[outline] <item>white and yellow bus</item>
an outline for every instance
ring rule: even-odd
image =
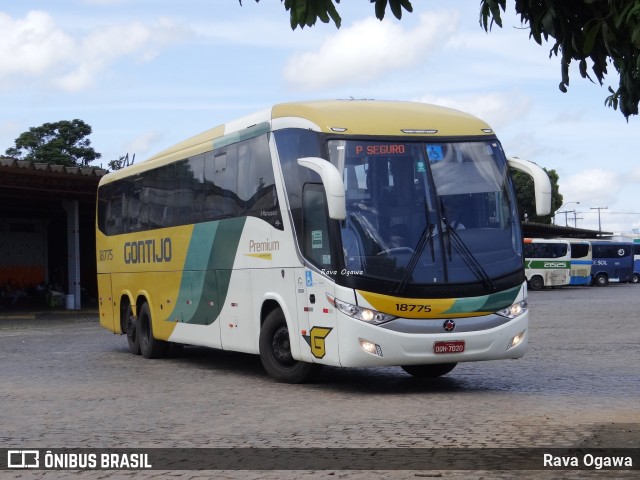
[[[126,334],[131,351],[149,358],[164,356],[170,342],[258,354],[268,374],[283,382],[302,382],[311,379],[321,365],[352,367],[398,365],[414,376],[438,376],[447,373],[459,362],[522,357],[527,344],[528,318],[520,225],[508,166],[533,175],[540,215],[550,213],[550,185],[546,173],[534,163],[506,156],[489,125],[460,111],[416,103],[345,100],[282,104],[201,133],[143,162],[104,176],[98,188],[97,253],[101,325],[115,333]]]

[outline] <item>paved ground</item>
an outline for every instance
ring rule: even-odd
[[[612,285],[606,288],[586,287],[530,292],[532,338],[527,355],[521,360],[462,364],[446,377],[430,381],[416,380],[397,368],[355,369],[326,368],[316,383],[309,385],[276,384],[263,373],[258,357],[189,347],[178,357],[150,361],[127,353],[126,339],[99,328],[96,312],[9,315],[0,313],[0,448],[90,447],[95,448],[181,447],[438,448],[559,448],[563,447],[640,448],[640,359],[638,315],[640,288],[636,285]],[[607,478],[635,478],[632,472],[609,471],[477,472],[450,470],[426,471],[359,471],[337,470],[297,471],[175,471],[136,472],[0,471],[0,478],[177,478],[181,479],[378,478],[582,478],[586,475]]]

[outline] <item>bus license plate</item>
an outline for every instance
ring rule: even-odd
[[[464,352],[465,348],[465,341],[461,340],[456,341],[440,341],[434,343],[434,354],[445,354],[460,353]]]

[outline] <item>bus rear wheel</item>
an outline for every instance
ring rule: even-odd
[[[165,341],[156,339],[153,334],[152,320],[148,304],[144,302],[141,307],[138,315],[138,319],[136,327],[141,353],[144,358],[160,358],[166,355],[169,343]]]
[[[638,273],[634,273],[632,277],[631,283],[636,283],[636,284],[640,282],[640,274]]]
[[[122,309],[123,322],[125,326],[125,333],[126,331],[128,345],[131,352],[136,355],[141,355],[139,337],[137,333],[136,317],[134,315],[130,304],[127,304],[125,308]]]
[[[594,281],[595,285],[600,287],[603,286],[607,286],[609,282],[608,279],[607,275],[600,273],[601,274],[597,274]]]
[[[259,344],[260,359],[267,374],[276,380],[287,383],[303,383],[312,379],[321,369],[320,365],[295,360],[292,355],[290,345],[290,336],[283,311],[278,308],[272,311],[267,315],[260,331]]]
[[[458,363],[445,363],[443,364],[412,365],[406,365],[401,367],[405,372],[415,377],[422,378],[434,378],[442,376],[452,371]]]
[[[529,286],[531,290],[542,290],[544,287],[544,281],[542,277],[540,276],[533,276],[529,282]]]

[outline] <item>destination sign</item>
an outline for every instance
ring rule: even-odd
[[[410,147],[406,144],[386,143],[369,143],[349,142],[349,151],[350,155],[361,156],[377,156],[382,155],[387,156],[402,155],[406,155],[407,153],[411,153]]]

